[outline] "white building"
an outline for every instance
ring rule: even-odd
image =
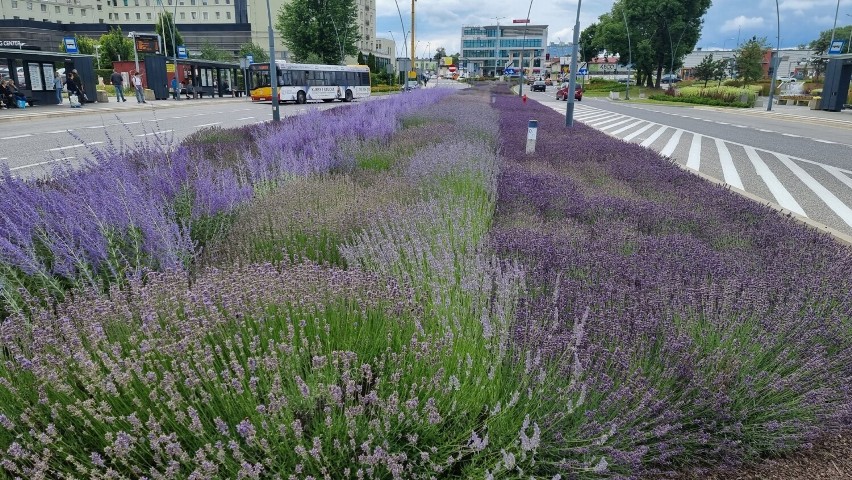
[[[482,73],[487,76],[502,75],[505,67],[510,66],[517,68],[524,67],[530,74],[543,73],[548,33],[548,25],[513,24],[499,25],[483,26],[462,26],[461,43],[462,48],[461,57],[467,63],[477,65]]]

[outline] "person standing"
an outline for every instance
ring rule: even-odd
[[[134,76],[133,81],[134,86],[136,95],[137,103],[147,103],[144,98],[144,91],[143,89],[141,73],[137,71]]]
[[[117,102],[120,101],[127,102],[123,92],[123,76],[114,68],[113,72],[110,78],[112,84],[115,88],[116,92],[116,96]]]
[[[171,86],[174,100],[177,100],[180,93],[180,89],[179,83],[177,79],[177,75],[175,75],[172,80],[171,82]]]
[[[62,80],[58,71],[55,71],[54,74],[53,84],[56,95],[57,105],[61,105],[63,102],[62,94],[63,88],[63,84]]]
[[[73,68],[72,72],[73,74],[73,78],[81,105],[88,100],[82,80],[77,70]]]

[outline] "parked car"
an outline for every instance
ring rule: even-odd
[[[533,82],[531,89],[533,92],[538,91],[545,92],[546,90],[546,85],[545,81],[539,80],[537,80]]]
[[[666,74],[661,76],[661,83],[664,84],[677,83],[682,81],[681,77],[680,79],[676,74]]]
[[[619,81],[617,82],[628,85],[635,85],[635,80],[631,78],[621,78],[617,80]]]
[[[557,92],[556,97],[557,100],[563,100],[567,101],[568,93],[570,86],[570,82],[564,82],[560,88]],[[578,84],[575,87],[574,99],[578,101],[582,101],[583,92],[582,85]]]
[[[781,76],[783,77],[778,77],[777,80],[783,83],[794,83],[798,81],[795,77],[785,76]]]

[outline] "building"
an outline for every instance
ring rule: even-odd
[[[800,49],[781,49],[779,52],[780,58],[777,76],[794,76],[805,75],[812,59],[816,54],[814,50]],[[726,59],[733,60],[737,52],[736,50],[703,50],[699,48],[684,57],[683,65],[677,73],[684,79],[689,79],[693,77],[693,71],[696,66],[701,63],[706,56],[712,54],[714,60]],[[770,58],[775,56],[774,48],[766,51],[763,61],[763,70],[766,77],[770,77],[772,73],[770,69]]]
[[[522,66],[527,70],[527,74],[543,73],[546,52],[544,48],[547,44],[548,26],[544,25],[515,24],[505,25],[498,25],[484,26],[463,26],[461,34],[462,57],[466,63],[477,65],[484,76],[495,76],[503,74],[504,68],[511,66],[518,68]]]
[[[171,13],[190,53],[197,52],[205,41],[236,56],[241,45],[250,41],[265,48],[269,45],[268,31],[269,19],[265,1],[249,0],[0,0],[0,44],[6,43],[57,52],[64,36],[78,35],[98,38],[113,25],[120,25],[123,32],[153,33],[161,12]],[[366,55],[371,52],[391,62],[394,52],[381,54],[379,50],[381,45],[375,37],[375,0],[356,0],[358,29],[361,39],[357,43],[358,49]],[[274,32],[276,58],[289,60],[289,54],[278,34]],[[279,12],[290,0],[269,0],[273,27]],[[356,58],[347,58],[345,63],[354,63]]]

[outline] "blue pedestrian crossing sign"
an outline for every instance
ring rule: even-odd
[[[508,67],[504,69],[504,74],[507,75],[513,75],[516,73],[514,69],[515,68]]]
[[[79,52],[77,44],[75,37],[64,37],[64,41],[65,49],[66,53],[73,54],[78,54]]]

